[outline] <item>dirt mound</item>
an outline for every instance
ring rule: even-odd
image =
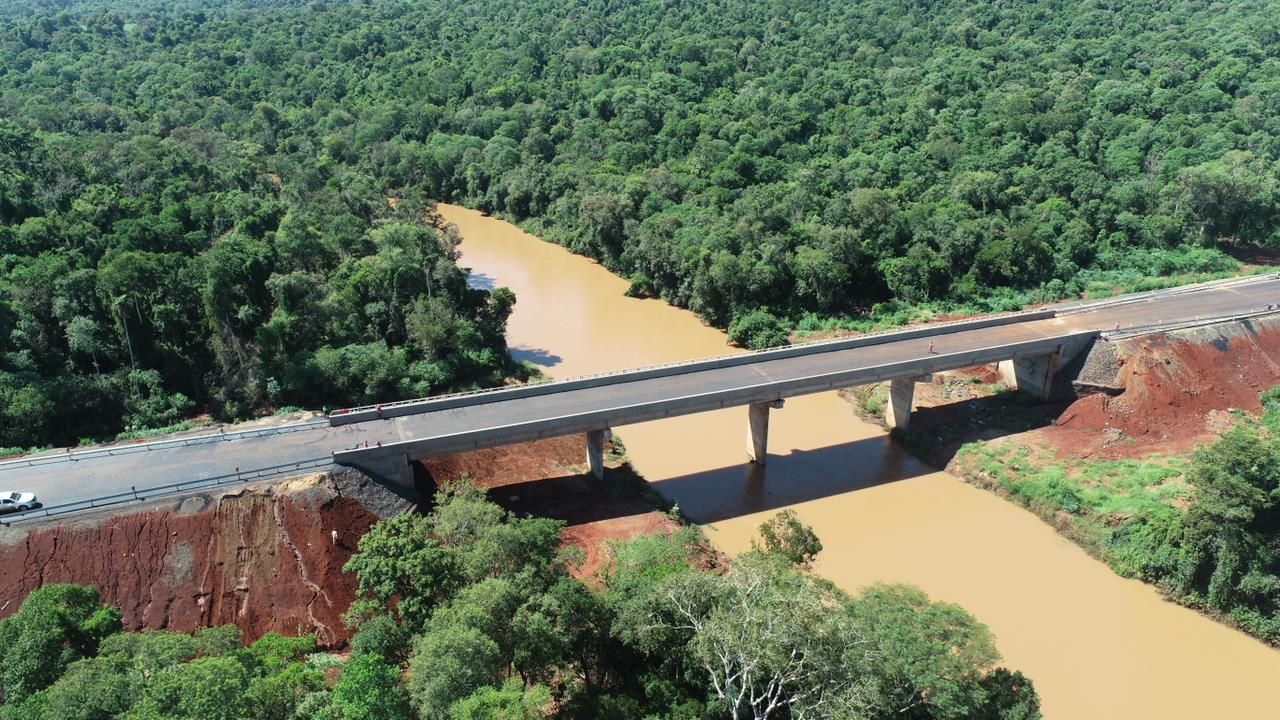
[[[1116,383],[1125,390],[1118,395],[1092,394],[1075,401],[1058,417],[1056,425],[1036,431],[1061,451],[1083,456],[1136,457],[1150,453],[1188,450],[1221,430],[1221,413],[1234,407],[1255,413],[1261,409],[1257,394],[1280,382],[1280,323],[1259,323],[1246,326],[1238,325],[1141,337],[1114,343],[1120,369]]]
[[[317,476],[284,486],[246,489],[216,498],[188,497],[179,506],[112,516],[98,521],[34,528],[17,542],[0,546],[0,616],[14,613],[27,593],[47,583],[70,582],[97,586],[105,603],[121,608],[126,629],[168,629],[190,631],[202,626],[235,624],[251,639],[273,630],[287,634],[314,632],[323,647],[342,645],[350,636],[340,617],[355,596],[354,577],[341,572],[358,539],[377,518],[353,498],[339,495],[328,477]],[[332,541],[331,531],[338,530],[338,543]]]

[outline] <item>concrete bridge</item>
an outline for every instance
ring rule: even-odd
[[[46,506],[35,515],[62,514],[155,498],[195,493],[230,484],[332,469],[336,463],[362,468],[387,482],[413,490],[410,461],[440,454],[576,433],[585,433],[591,470],[602,474],[604,441],[610,429],[631,423],[731,407],[743,407],[747,457],[758,463],[766,462],[769,415],[791,396],[890,380],[889,423],[904,427],[909,421],[915,380],[929,373],[995,362],[1012,386],[1044,398],[1066,383],[1084,348],[1102,335],[1149,331],[1270,312],[1280,303],[1280,275],[1200,285],[992,318],[922,325],[886,333],[524,386],[339,411],[325,419],[82,449],[67,448],[0,462],[0,488],[36,492]]]
[[[438,455],[577,433],[586,434],[587,462],[594,474],[602,476],[604,439],[617,426],[737,406],[746,407],[747,459],[766,463],[769,415],[789,397],[890,380],[889,424],[903,428],[909,423],[915,382],[931,373],[984,364],[997,364],[1008,385],[1047,400],[1060,372],[1105,332],[1131,329],[1136,325],[1164,326],[1245,312],[1263,312],[1280,298],[1280,282],[1274,278],[1236,281],[1046,310],[956,322],[925,325],[894,332],[518,387],[336,411],[329,416],[333,426],[361,423],[383,438],[371,446],[335,451],[334,460],[393,482],[408,482],[409,462]]]

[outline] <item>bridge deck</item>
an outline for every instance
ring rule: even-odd
[[[288,427],[286,432],[221,441],[212,439],[188,444],[123,448],[114,455],[99,454],[79,460],[0,462],[0,489],[34,490],[48,506],[179,481],[213,477],[233,472],[321,459],[352,448],[381,444],[389,452],[446,452],[453,442],[475,443],[478,433],[497,433],[514,425],[544,425],[541,433],[572,432],[583,422],[614,426],[671,414],[804,393],[847,384],[998,360],[1017,352],[1031,354],[1078,333],[1110,329],[1118,322],[1127,327],[1253,312],[1280,301],[1280,278],[1272,277],[1245,284],[1156,297],[1048,319],[961,332],[945,329],[932,337],[938,355],[928,354],[928,337],[698,372],[503,402],[488,402],[464,408],[335,427],[318,424]],[[401,443],[423,443],[412,448]]]
[[[1263,307],[1280,299],[1280,279],[1159,297],[1133,304],[1111,306],[1053,318],[968,330],[945,329],[936,335],[715,368],[528,397],[517,397],[372,422],[364,425],[385,428],[382,448],[335,454],[341,463],[400,454],[420,457],[640,422],[664,417],[781,398],[911,375],[916,375],[1053,351],[1057,346],[1112,327],[1118,322],[1124,326],[1188,320],[1197,317],[1220,316]]]

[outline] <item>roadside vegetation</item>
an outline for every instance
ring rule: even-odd
[[[321,720],[452,720],[809,718],[1030,720],[1039,716],[1037,695],[1027,678],[1000,667],[991,633],[956,605],[931,602],[918,588],[878,584],[853,597],[805,570],[822,544],[794,515],[784,514],[763,525],[759,547],[730,562],[715,552],[693,526],[617,543],[599,576],[580,581],[568,573],[576,554],[560,547],[561,522],[509,515],[472,487],[460,485],[441,491],[432,514],[403,514],[378,523],[362,538],[346,569],[357,576],[362,596],[347,613],[357,632],[345,657],[316,652],[313,637],[286,638],[273,633],[243,647],[235,627],[209,628],[191,635],[164,631],[121,633],[119,611],[103,607],[93,588],[50,584],[30,594],[16,614],[0,622],[0,720],[92,718],[210,720],[261,718]]]
[[[1269,643],[1280,645],[1280,390],[1279,386],[1261,394],[1264,409],[1261,418],[1239,413],[1232,428],[1186,457],[1150,456],[1140,460],[1085,460],[1057,458],[1053,452],[1009,442],[966,445],[956,457],[956,470],[970,481],[985,485],[1036,512],[1124,575],[1150,581],[1175,600],[1223,618]]]
[[[1118,3],[820,2],[803,6],[718,0],[590,6],[572,0],[327,3],[180,0],[0,1],[0,442],[0,447],[44,446],[167,426],[201,409],[227,420],[287,404],[311,407],[384,400],[500,381],[509,372],[501,334],[512,296],[469,289],[454,261],[456,237],[424,219],[434,199],[455,201],[509,217],[631,279],[632,290],[690,308],[749,348],[784,342],[791,330],[865,329],[939,311],[1012,309],[1027,302],[1140,288],[1239,271],[1228,251],[1276,245],[1280,206],[1275,167],[1280,155],[1280,50],[1270,3]]]

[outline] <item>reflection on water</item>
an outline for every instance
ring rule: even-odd
[[[992,628],[1006,663],[1035,680],[1047,720],[1277,716],[1270,690],[1280,675],[1280,654],[1245,636],[1160,599],[1153,589],[1116,575],[1026,511],[917,462],[876,428],[861,422],[835,393],[793,398],[771,414],[768,463],[764,469],[745,463],[746,407],[621,427],[618,431],[636,468],[693,518],[705,523],[709,536],[729,553],[748,548],[756,527],[781,506],[791,507],[816,530],[825,547],[815,569],[850,592],[876,581],[915,583],[936,599],[959,603]],[[727,353],[724,334],[701,324],[694,316],[658,301],[625,298],[626,283],[594,263],[471,210],[442,204],[441,213],[461,229],[462,264],[489,283],[512,288],[518,299],[507,330],[510,345],[556,378]]]

